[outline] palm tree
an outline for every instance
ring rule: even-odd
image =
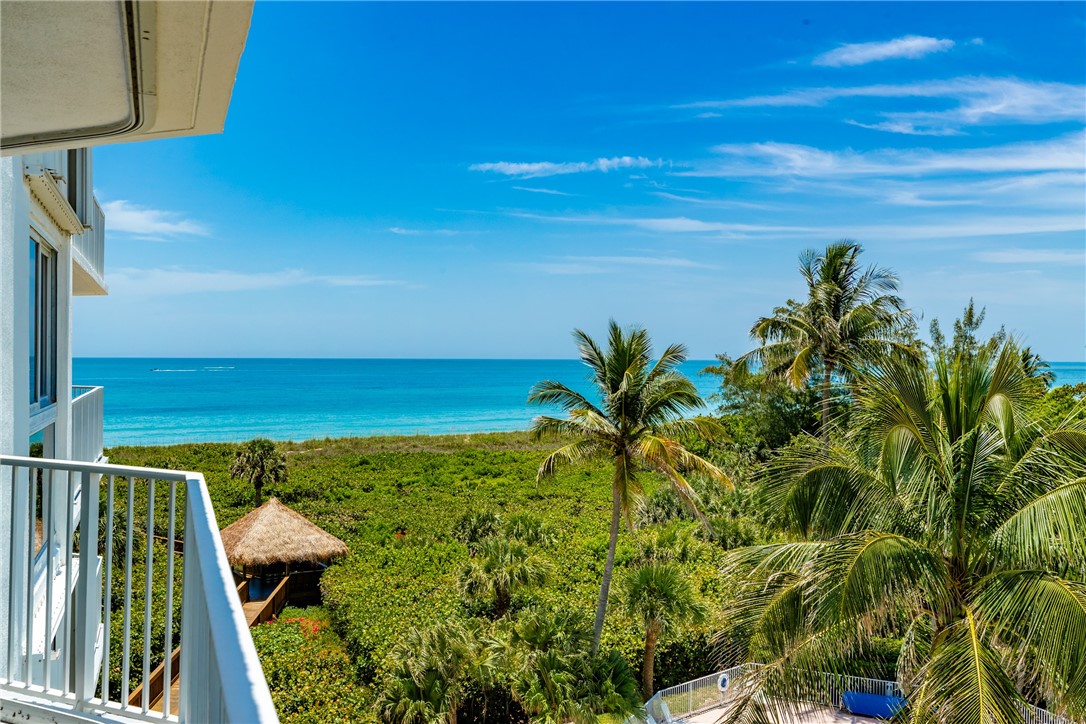
[[[833,378],[835,374],[851,377],[858,367],[883,357],[893,349],[916,356],[911,346],[898,341],[901,331],[909,327],[911,319],[902,299],[895,294],[898,285],[897,278],[890,270],[873,266],[863,269],[859,262],[862,245],[846,240],[830,244],[822,254],[809,249],[800,255],[800,271],[807,283],[808,297],[802,304],[794,301],[776,310],[773,316],[760,318],[749,332],[760,346],[739,358],[738,363],[759,364],[772,375],[784,377],[797,390],[805,388],[814,374],[821,370],[821,434],[828,440]]]
[[[625,660],[618,652],[613,651],[597,656],[590,653],[591,637],[586,620],[576,612],[556,612],[528,609],[516,619],[502,624],[492,645],[496,667],[509,677],[512,694],[534,724],[596,723],[604,713],[620,721],[640,711],[636,679]]]
[[[1073,416],[1051,428],[1031,418],[1035,385],[1014,341],[973,354],[937,357],[933,370],[899,359],[859,380],[851,428],[841,445],[828,448],[812,440],[780,456],[770,467],[763,486],[767,504],[787,512],[798,540],[732,553],[731,572],[747,572],[749,588],[733,612],[744,646],[734,655],[765,662],[738,701],[730,719],[740,721],[761,705],[787,719],[789,702],[808,697],[820,682],[810,671],[845,672],[874,637],[902,637],[897,676],[909,699],[909,721],[963,724],[997,724],[1023,720],[1017,707],[1026,699],[1080,721],[1086,714],[1086,438],[1086,422]]]
[[[551,568],[547,561],[536,555],[532,555],[524,544],[503,539],[488,539],[481,543],[478,555],[466,562],[459,575],[458,582],[461,594],[473,598],[491,598],[496,617],[501,618],[509,611],[512,595],[517,591],[541,586],[545,584]]]
[[[707,418],[685,418],[681,416],[705,405],[692,383],[676,369],[687,357],[683,345],[670,345],[653,365],[651,358],[651,341],[646,330],[639,328],[624,330],[612,320],[609,324],[608,348],[605,353],[592,338],[579,329],[574,332],[582,361],[590,368],[592,381],[601,400],[599,407],[561,382],[546,380],[536,384],[529,396],[529,403],[559,405],[567,414],[566,419],[544,416],[534,419],[531,429],[537,439],[549,435],[570,437],[573,441],[551,453],[541,464],[536,478],[541,480],[555,474],[559,462],[573,463],[593,459],[605,459],[613,463],[610,539],[594,623],[593,652],[598,651],[606,610],[621,517],[631,526],[631,513],[642,495],[637,473],[647,469],[663,475],[677,495],[695,512],[699,498],[684,476],[689,472],[699,473],[730,486],[730,481],[719,468],[687,450],[674,436],[691,433],[713,438],[722,431],[717,423]]]
[[[704,620],[706,609],[687,579],[676,564],[653,562],[633,570],[625,580],[624,597],[628,613],[641,622],[645,630],[645,646],[642,673],[642,693],[646,699],[653,694],[654,665],[655,649],[661,635],[668,629],[686,622]]]
[[[456,724],[458,710],[472,682],[487,681],[492,672],[492,657],[477,622],[464,625],[454,622],[450,622],[427,629],[411,629],[389,655],[394,666],[379,699],[379,707],[385,721],[407,724]]]
[[[230,468],[231,477],[247,479],[254,489],[255,506],[261,506],[263,486],[267,483],[277,483],[287,480],[286,458],[279,452],[271,440],[258,438],[245,443],[237,452]]]

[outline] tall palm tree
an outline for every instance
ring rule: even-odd
[[[1086,421],[1071,419],[1047,429],[1031,417],[1034,384],[1017,345],[1008,341],[999,349],[937,358],[933,370],[899,359],[859,379],[851,428],[841,445],[828,448],[812,441],[777,458],[763,483],[767,504],[788,512],[797,540],[732,553],[732,572],[747,572],[749,589],[733,613],[745,647],[734,655],[765,662],[730,715],[737,722],[759,706],[774,708],[787,720],[789,702],[808,697],[820,684],[813,671],[845,672],[875,637],[903,637],[897,676],[909,699],[909,721],[993,724],[1023,720],[1017,708],[1025,699],[1080,721],[1086,711]]]
[[[749,331],[760,347],[739,358],[740,363],[759,364],[771,374],[784,377],[796,390],[805,388],[814,374],[821,370],[821,431],[824,439],[828,438],[834,374],[851,377],[857,368],[896,349],[915,357],[915,350],[897,340],[897,335],[911,320],[902,299],[896,295],[898,280],[891,270],[872,266],[865,269],[860,265],[861,244],[845,240],[829,244],[823,253],[808,249],[800,255],[800,271],[807,283],[807,298],[803,303],[793,302],[776,310],[773,316],[760,318]]]
[[[631,514],[642,493],[638,475],[640,470],[652,470],[664,476],[677,495],[696,512],[698,497],[684,475],[693,471],[730,486],[730,481],[719,468],[686,449],[674,436],[689,432],[712,438],[722,431],[717,423],[707,418],[684,418],[683,414],[700,409],[705,404],[690,381],[676,369],[687,358],[684,346],[673,343],[653,364],[651,342],[647,331],[641,328],[625,330],[612,320],[609,324],[608,345],[606,353],[585,331],[574,331],[581,360],[591,369],[591,378],[601,402],[599,406],[560,382],[548,380],[538,383],[529,394],[529,403],[558,405],[567,413],[567,418],[536,417],[531,428],[536,438],[550,435],[571,437],[573,441],[553,452],[540,464],[537,479],[553,476],[560,462],[574,463],[598,458],[612,462],[612,512],[609,543],[594,624],[593,652],[598,651],[606,610],[621,517],[631,526]]]
[[[230,468],[231,477],[247,479],[253,487],[255,505],[260,506],[262,502],[262,490],[266,483],[277,483],[287,480],[286,458],[279,452],[271,440],[259,438],[245,443],[237,452]]]
[[[481,543],[478,555],[466,562],[459,575],[458,582],[461,593],[471,598],[487,597],[492,600],[495,614],[499,619],[508,613],[512,595],[517,591],[541,586],[545,584],[551,569],[547,561],[538,555],[533,555],[523,543],[502,539],[488,539]]]
[[[653,562],[633,570],[625,580],[623,595],[628,613],[641,622],[645,630],[645,645],[642,672],[642,691],[645,698],[652,697],[653,691],[655,649],[661,635],[668,629],[687,622],[704,620],[706,608],[679,567],[671,563]]]

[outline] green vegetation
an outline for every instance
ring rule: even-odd
[[[365,706],[363,692],[355,678],[354,669],[343,645],[332,629],[326,613],[317,608],[298,609],[286,608],[277,620],[256,627],[252,633],[281,720],[305,724],[348,724],[357,721]]]
[[[324,607],[289,612],[253,632],[283,722],[616,722],[637,711],[642,695],[747,660],[764,662],[734,721],[790,720],[789,701],[807,698],[823,684],[807,672],[824,671],[897,679],[910,697],[909,721],[996,724],[1018,720],[1016,706],[1026,701],[1081,720],[1086,710],[1086,385],[1054,388],[1045,362],[1000,331],[987,338],[980,333],[985,313],[969,301],[949,343],[936,321],[928,344],[919,341],[890,271],[859,266],[860,246],[843,241],[801,258],[809,299],[787,304],[754,326],[757,350],[706,369],[721,378],[715,418],[682,418],[701,403],[689,382],[673,371],[685,352],[674,344],[654,363],[646,331],[611,325],[606,351],[578,331],[579,349],[596,382],[598,404],[551,380],[534,387],[531,400],[558,405],[567,417],[538,419],[531,433],[327,440],[277,444],[252,466],[234,444],[111,449],[113,462],[202,470],[222,527],[245,515],[261,491],[251,470],[277,470],[259,478],[278,498],[346,542],[352,554],[324,573]],[[155,578],[165,577],[156,551]]]

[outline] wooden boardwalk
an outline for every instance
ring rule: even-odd
[[[247,624],[250,629],[274,617],[285,606],[289,577],[284,578],[268,598],[260,601],[249,601],[248,596],[248,585],[244,582],[237,587]],[[164,712],[164,699],[162,693],[157,692],[165,672],[162,664],[151,675],[152,680],[158,679],[151,688],[155,695],[150,707],[151,711]],[[172,680],[170,688],[171,714],[176,716],[180,691],[180,668],[178,659],[172,670]],[[129,700],[129,704],[140,706],[141,688],[135,690]]]
[[[268,602],[266,599],[262,601],[250,601],[243,603],[243,609],[248,627],[252,628],[260,622],[259,620]]]

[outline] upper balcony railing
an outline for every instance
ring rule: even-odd
[[[103,721],[276,722],[276,715],[227,562],[204,479],[196,473],[0,455],[0,488],[12,492],[11,534],[2,544],[11,553],[0,561],[6,584],[7,621],[0,620],[0,719],[65,719],[65,712]],[[149,678],[157,665],[165,666],[165,682],[174,680],[172,651],[180,646],[180,673],[177,699],[166,686],[159,706],[150,700]],[[171,543],[183,529],[184,555]],[[143,696],[130,704],[130,694],[142,685]]]
[[[73,237],[76,251],[83,255],[92,270],[100,277],[104,276],[105,266],[105,216],[97,199],[91,196],[89,213],[87,223],[88,228],[77,237]]]
[[[103,387],[81,386],[73,386],[72,419],[72,460],[95,462],[101,457],[103,449],[104,401],[104,391]]]
[[[83,232],[72,238],[75,262],[86,270],[90,279],[85,283],[79,283],[75,293],[80,294],[105,294],[105,216],[97,199],[91,196],[87,214],[87,225]]]

